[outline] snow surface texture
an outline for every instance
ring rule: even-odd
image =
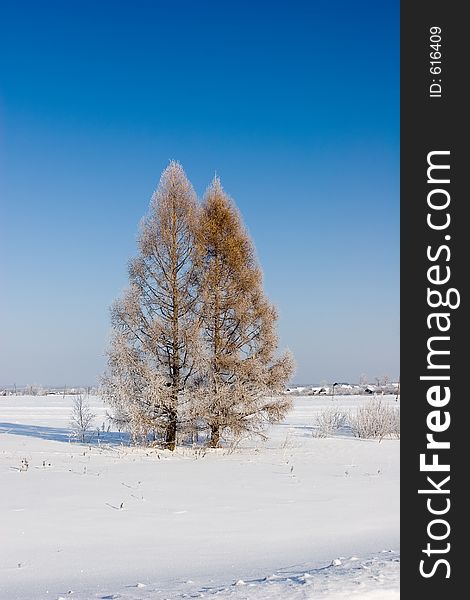
[[[0,600],[37,600],[48,598],[156,600],[198,597],[240,600],[306,598],[383,600],[399,598],[399,440],[372,441],[355,439],[344,429],[332,438],[315,437],[315,413],[333,404],[342,410],[351,410],[367,401],[365,396],[297,397],[286,422],[272,427],[266,442],[247,440],[234,450],[177,450],[174,454],[160,450],[128,447],[116,431],[103,434],[90,445],[69,441],[69,422],[73,398],[58,396],[9,396],[0,398]],[[105,408],[98,397],[89,398],[98,428],[105,420]],[[394,396],[383,397],[385,401],[397,406]]]

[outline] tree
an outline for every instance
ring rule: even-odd
[[[161,436],[166,447],[173,450],[176,444],[177,429],[188,401],[186,389],[195,368],[196,347],[198,338],[198,265],[194,235],[198,213],[195,193],[180,164],[172,161],[163,173],[150,205],[149,213],[142,223],[138,242],[139,254],[129,265],[130,286],[112,308],[113,337],[108,355],[108,371],[103,380],[104,395],[115,410],[115,420],[130,428],[135,438],[146,438],[149,434]]]
[[[199,376],[197,409],[209,426],[211,447],[218,447],[223,431],[229,431],[239,437],[243,433],[260,433],[267,422],[276,422],[283,418],[290,406],[288,397],[269,397],[284,386],[293,371],[293,362],[289,352],[276,359],[277,339],[275,328],[277,317],[276,310],[265,297],[262,285],[262,273],[257,263],[253,245],[242,224],[241,218],[233,203],[222,188],[219,178],[215,178],[205,194],[197,236],[199,253],[202,258],[201,307],[202,336],[204,344],[204,367]]]
[[[73,435],[77,437],[83,444],[86,440],[86,435],[92,423],[96,416],[92,411],[86,399],[80,394],[73,399],[73,404],[71,418],[71,427]]]

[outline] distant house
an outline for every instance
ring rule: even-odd
[[[298,386],[296,387],[291,387],[286,389],[286,392],[296,394],[300,394],[306,390],[307,388],[304,386]]]
[[[320,386],[322,387],[315,387],[310,389],[310,393],[314,395],[324,395],[329,394],[329,388],[324,386]]]

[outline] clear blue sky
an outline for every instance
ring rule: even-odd
[[[170,159],[179,159],[200,196],[216,171],[239,207],[255,243],[264,274],[266,291],[279,310],[281,346],[292,349],[297,363],[296,382],[357,381],[361,375],[399,377],[399,1],[253,1],[222,2],[201,0],[67,1],[3,1],[0,22],[0,280],[0,384],[94,384],[102,371],[109,328],[109,307],[127,283],[127,260],[135,254],[137,229],[160,175]]]

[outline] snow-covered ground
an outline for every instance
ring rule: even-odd
[[[272,427],[266,442],[247,441],[235,450],[197,451],[187,448],[172,453],[153,449],[131,448],[122,444],[122,436],[110,433],[99,444],[84,445],[69,441],[69,422],[72,398],[57,396],[9,396],[0,398],[0,599],[5,600],[32,600],[70,598],[81,600],[99,599],[156,600],[198,597],[225,599],[307,598],[385,600],[399,597],[399,440],[368,441],[356,439],[346,433],[333,438],[314,437],[314,412],[331,405],[351,409],[367,401],[364,396],[297,397],[285,422]],[[105,421],[105,408],[98,397],[91,397],[97,427]],[[383,398],[396,406],[394,396]]]

